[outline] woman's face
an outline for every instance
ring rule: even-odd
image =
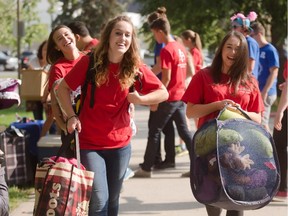
[[[183,38],[185,37],[181,37],[182,40],[185,47],[190,47],[191,45],[191,41],[188,39]]]
[[[152,34],[153,32],[154,39],[158,42],[156,43],[161,43],[159,44],[163,43],[162,36],[161,32],[163,31],[156,29],[151,29]]]
[[[73,33],[67,28],[61,28],[54,32],[53,39],[56,45],[56,49],[58,49],[62,51],[63,52],[75,49],[76,48],[75,37]]]
[[[223,72],[226,73],[230,67],[231,67],[235,60],[236,54],[237,56],[237,52],[239,49],[240,45],[240,41],[237,37],[233,36],[231,36],[225,43],[222,49],[222,54],[223,68]]]
[[[116,23],[110,34],[109,43],[109,56],[114,56],[111,58],[113,58],[118,55],[122,56],[129,48],[131,44],[132,38],[133,28],[131,24],[125,21],[118,21],[120,22]]]

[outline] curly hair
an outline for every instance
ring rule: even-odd
[[[124,21],[128,23],[132,26],[132,39],[131,44],[128,50],[124,54],[124,56],[120,64],[119,77],[119,81],[122,89],[128,88],[134,83],[136,74],[137,74],[141,61],[136,34],[136,31],[134,27],[132,22],[128,16],[117,16],[117,17],[109,21],[106,25],[101,36],[100,42],[97,46],[94,51],[94,67],[97,72],[95,76],[95,82],[98,87],[109,81],[108,74],[109,74],[108,67],[110,62],[108,58],[109,42],[110,35],[115,25],[119,22]]]

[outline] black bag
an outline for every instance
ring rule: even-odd
[[[217,118],[207,122],[200,128],[196,132],[193,138],[192,146],[192,150],[190,154],[191,160],[191,174],[190,178],[191,188],[195,198],[198,202],[230,210],[249,210],[261,208],[268,204],[277,193],[280,181],[280,173],[279,164],[274,142],[269,132],[265,130],[262,126],[250,120],[242,118],[235,118],[224,120],[220,120],[224,109]],[[245,113],[241,110],[242,114],[249,118]]]

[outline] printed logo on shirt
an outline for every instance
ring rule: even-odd
[[[186,66],[186,58],[184,52],[180,49],[178,49],[179,62],[180,62],[178,65],[178,67],[183,68],[187,67]]]
[[[265,59],[266,57],[266,52],[261,52],[260,54],[260,58]]]

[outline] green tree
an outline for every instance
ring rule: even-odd
[[[16,38],[13,34],[13,28],[15,28],[16,8],[15,2],[0,0],[0,15],[1,13],[0,20],[1,25],[0,44],[2,45],[13,48],[14,50],[16,47]]]
[[[259,16],[257,20],[267,25],[265,26],[271,25],[271,29],[272,43],[276,45],[282,46],[287,35],[287,4],[286,0],[280,0],[276,1],[268,0],[257,0],[253,1],[249,0],[221,0],[217,1],[203,0],[160,0],[156,1],[152,0],[135,0],[142,4],[141,14],[145,16],[154,11],[161,6],[165,6],[167,10],[167,15],[171,24],[173,34],[179,34],[186,29],[191,29],[199,33],[204,45],[206,48],[215,49],[223,36],[230,28],[230,18],[234,13],[241,12],[246,15],[251,11],[255,11]],[[148,32],[147,28],[145,31]]]
[[[38,0],[25,0],[21,1],[19,0],[20,6],[19,10],[20,12],[20,20],[24,21],[25,31],[25,35],[21,39],[21,47],[25,47],[30,48],[31,44],[33,43],[42,41],[48,34],[46,25],[42,24],[41,25],[36,8],[37,9]],[[16,50],[17,44],[16,28],[17,16],[17,1],[12,1],[0,0],[0,11],[1,15],[0,20],[1,25],[0,44],[7,46],[12,50]]]
[[[104,0],[106,1],[98,0],[61,0],[62,6],[62,14],[58,15],[56,19],[53,22],[53,26],[60,24],[68,24],[73,20],[77,20],[82,21],[86,24],[91,33],[91,35],[95,37],[99,37],[102,25],[106,23],[111,18],[118,14],[123,12],[125,4],[121,4],[116,0]]]

